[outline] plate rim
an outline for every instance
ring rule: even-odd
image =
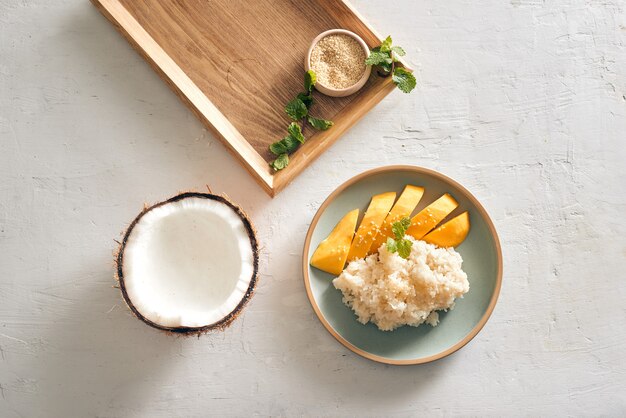
[[[363,357],[376,362],[393,365],[412,365],[428,363],[446,357],[462,348],[474,338],[482,329],[490,317],[496,305],[502,285],[503,267],[502,252],[499,237],[490,216],[482,205],[471,192],[455,180],[435,170],[419,166],[409,165],[390,165],[367,170],[350,178],[337,187],[324,201],[318,209],[309,226],[304,243],[302,258],[303,279],[308,299],[316,315],[326,330],[340,343],[353,352]],[[348,187],[359,181],[377,174],[395,171],[429,175],[454,186],[469,200],[473,203],[486,222],[489,231],[495,243],[497,259],[497,273],[495,289],[485,312],[481,318],[465,337],[451,347],[434,355],[412,359],[402,360],[396,360],[370,353],[355,346],[336,332],[323,315],[313,296],[310,284],[310,279],[308,271],[309,248],[313,233],[321,216],[328,206],[332,202]]]

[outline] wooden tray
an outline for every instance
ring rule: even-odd
[[[382,78],[373,74],[368,82],[357,94],[344,98],[331,98],[315,92],[315,116],[333,120],[335,125],[326,131],[317,132],[310,128],[304,131],[308,141],[290,156],[290,165],[285,169],[274,173],[268,163],[274,159],[268,149],[269,145],[285,136],[289,120],[284,111],[284,105],[303,89],[302,85],[304,56],[313,38],[325,29],[344,28],[359,34],[371,48],[380,44],[380,38],[349,4],[341,0],[290,1],[286,0],[241,1],[237,0],[179,0],[175,1],[139,0],[91,0],[96,6],[146,59],[177,94],[211,131],[215,133],[272,197],[276,194],[395,87],[390,77]]]

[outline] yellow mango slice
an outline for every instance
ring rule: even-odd
[[[461,244],[466,237],[470,229],[469,213],[466,211],[447,222],[441,225],[434,230],[427,234],[422,239],[425,241],[440,247],[455,247]]]
[[[393,235],[391,227],[393,223],[398,221],[405,217],[409,217],[423,196],[424,188],[411,185],[407,185],[385,219],[368,253],[370,254],[376,252],[381,245],[385,243],[388,237],[392,237]]]
[[[359,213],[359,209],[354,209],[345,215],[337,224],[326,239],[323,240],[318,246],[311,258],[310,264],[314,267],[334,275],[339,275],[344,267],[355,231]]]
[[[362,221],[356,233],[351,245],[347,260],[349,262],[355,259],[362,258],[366,256],[375,239],[384,220],[387,216],[395,201],[396,192],[388,192],[373,196]]]
[[[446,193],[414,216],[411,220],[411,225],[405,233],[417,239],[420,239],[434,228],[449,214],[459,205],[453,197]]]

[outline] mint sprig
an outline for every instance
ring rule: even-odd
[[[312,93],[317,80],[316,73],[311,70],[304,73],[304,87],[305,91],[300,93],[292,100],[285,105],[285,113],[293,120],[287,129],[288,135],[281,140],[274,143],[269,146],[269,151],[278,157],[269,164],[276,171],[282,170],[288,165],[289,161],[288,154],[296,150],[306,140],[302,131],[307,122],[314,128],[318,130],[325,130],[334,125],[332,121],[316,118],[309,114],[309,110],[314,102]],[[297,122],[301,122],[300,126]]]
[[[397,252],[399,256],[405,259],[409,257],[411,251],[412,243],[409,239],[404,238],[406,231],[410,226],[411,222],[410,218],[406,217],[399,221],[392,223],[392,231],[396,239],[389,237],[387,240],[386,247],[389,252],[393,253]]]
[[[391,37],[389,35],[379,46],[371,49],[369,56],[365,59],[365,64],[380,67],[379,75],[386,77],[391,75],[394,83],[399,89],[405,93],[411,92],[416,86],[416,80],[413,74],[405,68],[397,67],[398,57],[406,55],[404,49],[399,46],[393,46]]]

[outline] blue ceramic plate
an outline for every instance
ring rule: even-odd
[[[326,329],[342,344],[359,355],[378,362],[401,365],[426,363],[449,355],[464,346],[481,330],[495,307],[502,280],[502,257],[498,236],[491,220],[483,207],[465,188],[453,180],[435,171],[413,166],[389,166],[368,171],[349,180],[336,189],[321,206],[312,221],[306,237],[303,254],[303,273],[307,294],[315,312]],[[425,187],[425,192],[414,214],[444,193],[450,193],[459,203],[459,207],[453,212],[453,216],[465,210],[469,211],[471,228],[467,238],[456,250],[463,256],[463,268],[469,277],[470,289],[463,299],[458,299],[454,309],[446,313],[440,313],[440,324],[435,327],[425,324],[415,327],[405,326],[390,332],[381,331],[371,323],[364,325],[358,322],[352,310],[342,303],[342,294],[331,283],[334,276],[309,266],[310,257],[321,241],[326,238],[338,221],[350,210],[360,207],[362,216],[372,196],[381,192],[395,191],[399,194],[407,184]]]

